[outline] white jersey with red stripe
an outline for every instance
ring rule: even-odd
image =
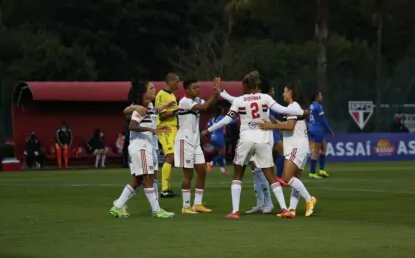
[[[152,123],[152,128],[155,129],[157,128],[157,115],[156,111],[152,102],[151,101],[148,107],[148,112],[147,112],[150,116]],[[153,135],[153,146],[155,150],[158,150],[158,139],[157,135]]]
[[[288,116],[286,120],[297,120],[293,131],[283,131],[283,146],[284,154],[285,158],[294,162],[300,169],[304,169],[310,150],[309,145],[307,128],[306,121],[302,118],[300,119],[296,116]],[[288,106],[299,110],[303,110],[297,102],[293,102]]]
[[[235,118],[239,114],[241,123],[240,130],[240,140],[247,139],[255,143],[271,143],[273,139],[272,131],[268,130],[263,130],[259,129],[257,125],[265,121],[269,121],[269,108],[276,103],[269,95],[261,93],[254,94],[246,94],[242,96],[238,97],[233,100],[232,105],[228,114],[231,118]]]
[[[184,97],[179,101],[178,108],[179,108],[178,115],[178,120],[179,128],[175,140],[175,142],[183,140],[192,145],[196,146],[200,145],[200,131],[199,127],[200,113],[199,111],[192,110],[193,106],[197,104],[202,104],[205,102],[203,99],[197,98],[194,99],[186,97]]]
[[[154,138],[153,133],[148,131],[146,132],[140,132],[130,131],[130,142],[128,148],[130,155],[133,153],[137,152],[140,150],[145,150],[150,152],[151,153],[153,152]],[[141,115],[136,111],[135,110],[131,116],[131,120],[137,121],[141,127],[144,127],[153,128],[153,123],[151,117],[152,116],[148,113],[145,115]]]

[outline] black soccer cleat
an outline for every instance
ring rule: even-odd
[[[163,191],[160,193],[160,197],[163,198],[171,198],[177,196],[170,188],[169,190]]]

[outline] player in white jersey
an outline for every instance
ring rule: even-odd
[[[260,81],[259,73],[255,71],[244,77],[242,84],[244,95],[235,99],[226,117],[206,130],[202,132],[202,136],[206,135],[210,132],[218,129],[226,125],[239,114],[241,122],[240,133],[240,137],[235,151],[234,164],[234,175],[231,188],[233,211],[225,217],[234,219],[239,218],[239,208],[242,179],[246,166],[253,155],[256,167],[261,168],[270,184],[283,212],[287,212],[283,192],[280,183],[276,181],[276,178],[273,172],[274,163],[272,154],[273,136],[271,131],[264,131],[258,128],[258,124],[268,119],[269,109],[282,114],[302,115],[306,112],[289,107],[284,107],[276,103],[276,101],[266,94],[260,93],[259,87]]]
[[[265,214],[271,213],[274,207],[272,202],[269,185],[267,180],[261,169],[256,167],[254,161],[254,155],[250,161],[251,168],[254,181],[254,190],[257,201],[257,204],[250,210],[245,212],[249,214],[254,213],[261,212]],[[261,80],[260,84],[261,92],[266,93],[271,96],[270,92],[271,92],[269,83],[262,76],[260,79]],[[226,100],[232,104],[232,103],[235,98],[236,97],[229,95],[226,91],[222,90],[220,94],[221,97]]]
[[[289,211],[277,215],[280,217],[287,217],[292,218],[296,216],[296,212],[295,212],[300,196],[306,200],[306,209],[305,216],[312,216],[317,199],[309,194],[303,183],[296,177],[304,168],[307,161],[307,158],[310,152],[309,145],[307,127],[304,117],[291,116],[287,116],[287,122],[280,124],[274,124],[267,122],[260,124],[259,127],[263,129],[273,129],[283,131],[283,147],[285,159],[283,173],[283,179],[292,189]],[[284,101],[288,103],[290,108],[300,111],[307,106],[301,87],[299,83],[293,83],[286,86],[283,93]]]
[[[145,115],[140,115],[137,111],[133,111],[129,127],[130,133],[130,143],[128,148],[130,159],[130,168],[132,176],[132,181],[125,187],[120,196],[115,202],[109,213],[116,217],[127,217],[128,214],[124,208],[126,203],[131,197],[135,195],[137,189],[143,184],[145,193],[153,212],[153,216],[157,218],[171,218],[174,214],[161,209],[158,201],[157,194],[154,187],[154,181],[155,161],[153,156],[153,152],[155,148],[154,143],[154,135],[168,131],[168,128],[162,127],[158,129],[154,127],[151,115],[148,111]],[[149,106],[150,102],[155,99],[155,88],[153,83],[147,82],[136,85],[135,92],[137,104],[144,106]]]
[[[199,98],[199,87],[194,79],[183,83],[187,95],[181,99],[178,106],[179,110],[178,115],[179,128],[175,139],[174,148],[174,163],[176,167],[182,168],[183,172],[182,187],[182,195],[183,199],[182,214],[194,214],[200,212],[211,212],[211,209],[206,208],[202,203],[203,198],[206,174],[206,164],[203,152],[200,143],[200,131],[199,127],[200,111],[204,111],[218,99],[218,93],[212,94],[208,101]],[[195,195],[193,207],[191,205],[191,183],[194,168],[197,174],[197,179],[195,187]]]

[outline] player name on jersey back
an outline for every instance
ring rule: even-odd
[[[233,102],[230,110],[228,116],[234,119],[238,113],[239,114],[241,123],[240,130],[240,140],[247,140],[251,141],[255,143],[268,143],[272,141],[273,137],[271,130],[262,130],[258,128],[258,124],[264,121],[269,121],[269,108],[275,101],[268,95],[260,93],[255,94],[246,94],[242,96],[236,98]]]

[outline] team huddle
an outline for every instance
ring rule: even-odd
[[[295,82],[286,86],[283,95],[287,107],[278,104],[264,89],[268,83],[255,70],[243,78],[242,85],[244,95],[239,97],[230,96],[222,87],[220,78],[215,78],[213,93],[207,102],[199,98],[199,87],[196,81],[185,81],[183,85],[187,94],[176,105],[175,98],[163,104],[156,99],[155,88],[151,82],[144,82],[137,85],[134,81],[128,97],[133,104],[124,110],[124,114],[131,114],[130,131],[130,143],[128,147],[130,159],[131,182],[126,185],[118,199],[114,201],[110,214],[116,217],[129,217],[126,204],[142,187],[151,207],[153,216],[157,218],[172,218],[174,213],[161,209],[158,198],[158,160],[157,156],[158,142],[162,145],[166,158],[162,168],[162,197],[173,196],[169,183],[172,164],[183,170],[182,189],[182,214],[207,213],[212,211],[203,204],[203,199],[207,169],[211,169],[215,163],[206,163],[200,141],[201,137],[212,134],[212,140],[218,137],[215,132],[219,132],[222,128],[238,119],[240,120],[240,133],[234,156],[234,172],[231,187],[232,211],[225,217],[235,219],[240,217],[240,199],[242,187],[242,181],[246,167],[251,164],[254,174],[254,185],[258,203],[250,212],[270,213],[274,208],[270,195],[270,185],[280,207],[280,212],[276,216],[284,218],[294,218],[300,197],[306,201],[305,216],[312,216],[318,199],[310,195],[299,177],[306,164],[310,151],[309,135],[307,121],[311,123],[324,113],[320,108],[312,108],[310,113],[300,85]],[[199,126],[200,112],[205,111],[220,99],[228,100],[232,104],[226,115],[210,123],[207,129],[200,131]],[[312,164],[316,153],[320,155],[320,170],[317,174],[314,169],[315,178],[328,175],[322,167],[321,158],[323,151],[323,138],[313,148]],[[292,188],[289,207],[286,204],[282,186],[288,186]],[[191,199],[191,183],[194,169],[197,174],[193,205]],[[278,169],[277,178],[274,173],[274,161],[273,152],[276,147],[279,157],[277,161]],[[223,153],[219,151],[219,162],[222,173],[226,173]],[[270,115],[270,111],[282,115],[283,122]],[[178,76],[170,73],[166,80],[173,78],[177,85]],[[177,116],[177,125],[167,122]],[[276,135],[276,131],[282,131],[282,141]],[[317,130],[313,134],[317,139],[321,132]],[[167,89],[161,94],[172,94]],[[156,100],[155,108],[151,103]]]

